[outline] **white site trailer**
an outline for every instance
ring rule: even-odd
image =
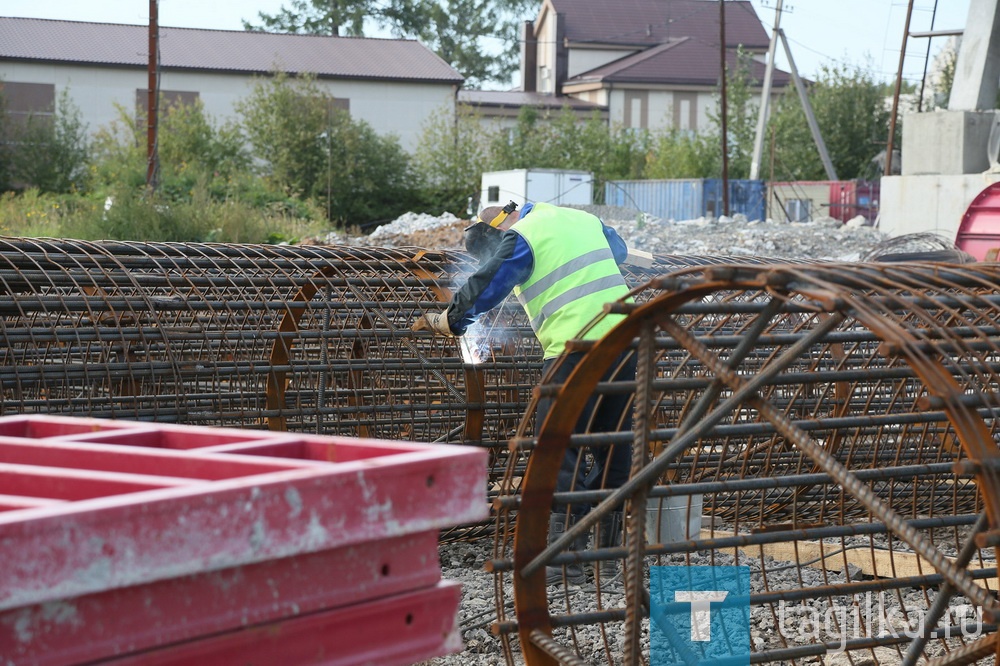
[[[514,170],[487,172],[483,173],[480,200],[481,207],[496,205],[502,206],[512,199],[520,206],[527,202],[542,202],[560,205],[590,205],[593,201],[593,173],[584,171],[549,169],[516,169]]]

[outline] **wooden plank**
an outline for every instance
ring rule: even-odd
[[[839,542],[822,544],[817,541],[796,540],[769,544],[720,549],[721,552],[734,554],[738,551],[755,558],[760,558],[762,554],[777,561],[790,563],[803,562],[805,567],[841,572],[846,564],[858,567],[863,574],[874,577],[897,578],[933,574],[937,572],[930,563],[912,552],[881,550],[862,547],[845,550]],[[700,539],[714,539],[734,537],[733,531],[701,529]],[[996,568],[996,561],[974,562],[967,568],[971,571]],[[987,585],[990,590],[1000,590],[1000,579],[994,577],[980,580],[980,584]]]

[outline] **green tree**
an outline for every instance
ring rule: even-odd
[[[652,179],[669,179],[718,177],[721,172],[721,148],[718,135],[711,133],[699,134],[685,130],[672,129],[654,134],[652,147],[648,154],[644,177]]]
[[[750,68],[751,56],[740,47],[737,52],[737,64],[735,69],[726,68],[727,97],[727,115],[728,177],[734,179],[749,178],[758,112],[758,104],[753,100],[754,94],[752,88],[761,84],[752,77]],[[709,113],[709,118],[715,128],[706,139],[716,141],[717,150],[720,154],[717,170],[706,177],[721,177],[721,104],[718,104],[715,111]]]
[[[554,115],[544,114],[531,107],[521,107],[515,127],[496,131],[490,142],[490,165],[495,170],[530,168],[568,169],[590,171],[594,176],[595,199],[600,201],[603,196],[604,184],[607,180],[642,177],[647,154],[650,149],[650,138],[647,132],[617,126],[609,127],[600,115],[595,113],[582,120],[567,106]]]
[[[395,137],[381,137],[365,122],[352,120],[347,112],[335,108],[333,98],[319,89],[312,77],[292,77],[279,73],[256,82],[250,95],[235,105],[242,118],[244,131],[258,157],[262,160],[261,172],[273,186],[291,195],[324,202],[331,220],[356,224],[389,218],[406,211],[413,202],[416,190],[416,182],[409,157]]]
[[[840,179],[860,178],[866,171],[872,158],[886,146],[890,112],[885,100],[884,86],[875,80],[867,70],[857,66],[840,65],[822,67],[818,78],[809,88],[808,95],[832,162]],[[770,129],[774,135],[775,180],[799,180],[826,179],[826,174],[809,130],[803,108],[794,88],[789,87],[778,100],[770,122]]]
[[[243,21],[244,29],[311,34],[364,36],[370,26],[376,30],[388,30],[394,37],[416,39],[426,44],[467,79],[466,85],[478,85],[485,81],[507,82],[518,67],[520,22],[538,7],[532,0],[290,0],[290,4],[275,14],[258,13],[259,22]]]
[[[160,125],[158,134],[159,190],[161,196],[174,201],[190,199],[196,186],[206,187],[212,196],[221,199],[232,196],[247,185],[245,176],[250,167],[251,161],[238,125],[232,121],[219,126],[206,114],[200,101],[193,104],[167,104],[161,99]],[[117,106],[117,119],[99,130],[94,137],[94,176],[96,186],[108,193],[126,188],[142,188],[146,185],[147,153],[146,122],[144,117],[137,118],[126,108]]]
[[[414,154],[414,167],[420,178],[421,197],[425,205],[436,211],[448,211],[459,216],[466,212],[469,197],[478,198],[482,172],[490,169],[489,156],[489,140],[483,129],[479,114],[459,108],[453,113],[445,108],[434,114],[423,124],[421,136]]]
[[[938,108],[947,108],[956,71],[957,58],[960,38],[950,37],[934,58],[929,76],[931,92],[931,98],[926,106],[929,111]]]
[[[53,115],[33,114],[28,117],[25,125],[19,129],[12,131],[12,177],[14,181],[37,188],[42,192],[68,192],[81,186],[82,180],[86,175],[89,156],[87,127],[83,122],[79,108],[72,101],[67,90],[63,90],[58,99]]]

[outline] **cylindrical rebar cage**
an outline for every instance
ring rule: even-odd
[[[608,308],[628,316],[599,342],[576,346],[587,353],[564,382],[539,388],[555,402],[536,438],[526,420],[514,439],[497,506],[494,558],[486,566],[496,574],[497,620],[493,630],[503,638],[508,664],[519,651],[528,665],[563,663],[693,663],[729,655],[755,663],[809,663],[846,651],[844,664],[874,659],[874,663],[968,663],[997,652],[997,555],[1000,490],[997,412],[1000,408],[1000,264],[832,264],[805,266],[721,266],[684,269],[634,290],[635,300]],[[712,624],[712,641],[688,643],[675,621],[693,612],[661,582],[661,573],[694,566],[746,566],[748,584],[726,603],[747,628],[746,642]],[[597,472],[610,447],[629,449],[631,468],[621,486],[604,483],[600,474],[574,476],[569,488],[556,487],[567,449],[578,451],[578,464]],[[628,397],[632,427],[622,432],[597,431],[578,420],[590,395]],[[623,356],[637,360],[636,381],[601,381]]]

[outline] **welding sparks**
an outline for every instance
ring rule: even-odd
[[[477,321],[468,328],[465,333],[459,339],[459,344],[464,362],[469,365],[478,365],[489,359],[490,354],[488,334],[483,325]]]

